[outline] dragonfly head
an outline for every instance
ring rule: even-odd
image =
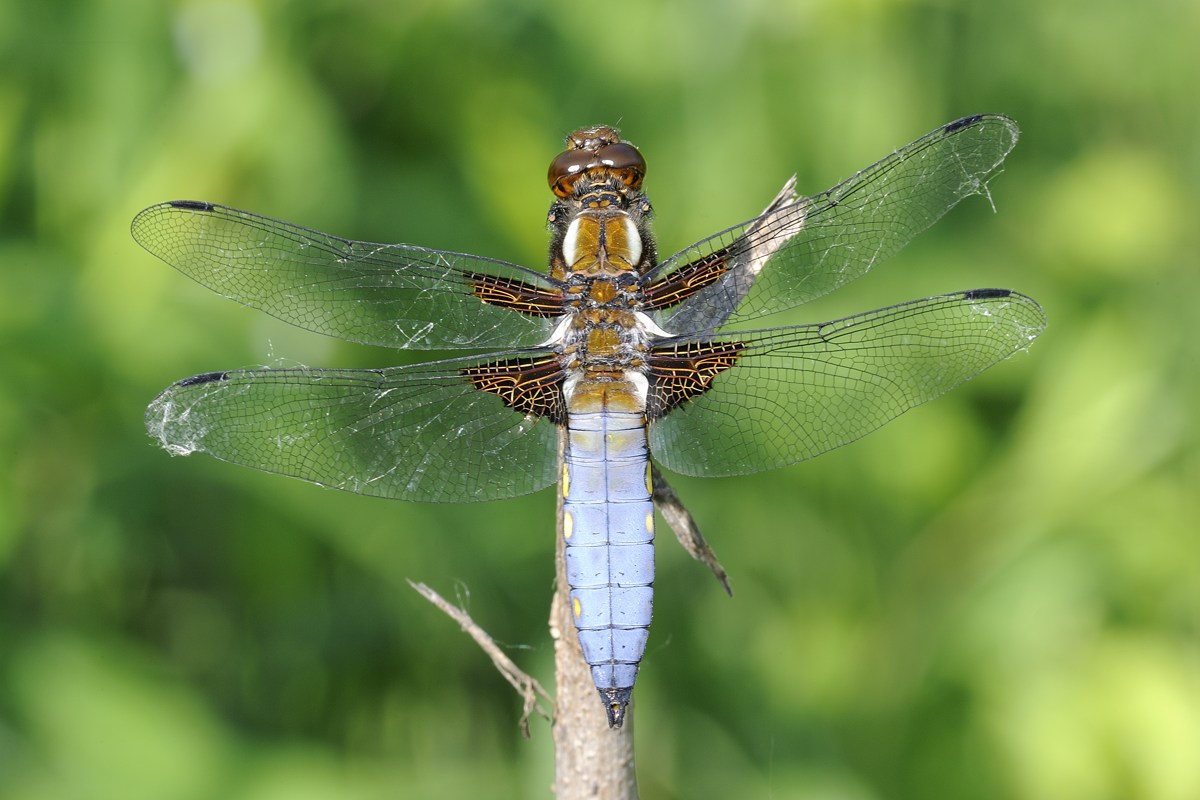
[[[548,171],[548,184],[557,197],[564,199],[575,193],[577,185],[588,186],[614,179],[627,190],[634,191],[640,189],[646,170],[645,160],[635,146],[621,139],[618,129],[607,126],[596,126],[578,130],[566,137],[566,149],[553,160]]]

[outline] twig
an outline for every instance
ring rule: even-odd
[[[694,558],[707,565],[724,588],[728,595],[732,596],[732,590],[725,570],[700,532],[696,522],[656,466],[652,465],[651,472],[654,503],[686,551]]]
[[[516,666],[485,631],[473,621],[465,610],[449,603],[434,590],[426,585],[408,580],[410,586],[438,608],[457,622],[461,627],[491,659],[498,671],[523,698],[523,712],[519,722],[524,738],[530,738],[528,719],[534,710],[548,720],[552,717],[537,701],[539,697],[549,703],[554,701],[536,680]]]

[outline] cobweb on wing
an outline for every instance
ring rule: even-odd
[[[158,395],[148,406],[145,416],[147,431],[170,455],[187,456],[198,451],[204,452],[204,440],[211,430],[203,421],[203,415],[193,415],[192,411],[195,406],[202,403],[216,391],[228,391],[229,387],[221,379],[226,373],[216,372],[199,375],[180,381]],[[177,388],[200,383],[211,383],[214,389],[194,396],[177,392]]]
[[[154,399],[147,408],[145,419],[148,433],[157,440],[162,447],[173,456],[187,456],[202,449],[200,444],[205,434],[204,427],[192,420],[190,412],[191,406],[177,402],[168,392],[164,392]]]

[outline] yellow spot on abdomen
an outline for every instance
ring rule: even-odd
[[[564,498],[569,497],[570,479],[570,472],[568,464],[564,463],[563,468],[561,485],[562,487],[562,494]]]
[[[563,538],[569,540],[573,533],[573,516],[570,511],[565,511],[563,519]]]
[[[574,616],[578,618],[581,614],[582,611],[580,602],[578,598],[572,598],[573,610]]]
[[[654,516],[653,509],[647,513],[645,520],[645,524],[647,532],[652,536],[654,533]]]
[[[653,488],[652,479],[651,464],[647,461],[645,476],[645,481],[647,490],[650,495],[653,496]]]

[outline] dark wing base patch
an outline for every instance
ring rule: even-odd
[[[566,409],[562,391],[563,369],[557,358],[551,355],[541,357],[508,359],[480,364],[462,370],[462,374],[479,390],[498,396],[509,407],[530,417],[545,417],[557,424],[566,424]]]
[[[661,417],[695,397],[709,390],[715,377],[735,365],[745,347],[743,343],[736,341],[691,342],[673,347],[657,348],[652,350],[648,359],[650,388],[647,400],[647,418],[652,420]]]
[[[565,313],[564,304],[564,297],[561,291],[552,291],[533,286],[519,280],[472,272],[467,274],[472,283],[472,294],[486,304],[503,307],[536,317],[557,317]]]
[[[730,248],[723,248],[708,255],[673,272],[666,277],[650,284],[645,290],[644,310],[650,311],[670,308],[690,298],[725,275],[731,267],[728,258]]]

